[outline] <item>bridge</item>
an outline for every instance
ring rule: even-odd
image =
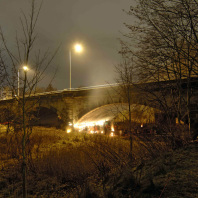
[[[67,125],[70,122],[75,122],[84,115],[95,108],[103,106],[108,104],[119,103],[126,103],[128,99],[123,97],[120,91],[120,84],[108,84],[106,85],[95,86],[89,87],[84,87],[72,89],[67,89],[55,91],[33,94],[26,96],[27,107],[25,108],[34,110],[35,109],[45,108],[57,114],[59,118],[62,118]],[[139,104],[157,108],[160,108],[154,100],[157,100],[153,96],[152,92],[159,97],[163,96],[166,91],[167,98],[165,99],[172,103],[171,94],[173,90],[172,84],[170,87],[170,82],[162,81],[161,84],[153,82],[139,85],[132,85],[130,89],[131,93],[132,104]],[[198,79],[196,78],[191,85],[191,92],[193,92],[192,99],[192,109],[191,107],[193,118],[197,123],[198,119]],[[21,100],[17,98],[10,98],[12,99],[0,100],[0,109],[11,109],[17,106]],[[186,95],[186,84],[184,80],[183,85],[183,95]],[[163,94],[160,93],[163,92]]]
[[[56,112],[59,117],[63,117],[69,122],[76,122],[81,116],[95,108],[108,104],[123,102],[123,99],[117,95],[115,88],[119,85],[115,84],[109,84],[107,85],[102,85],[98,86],[86,87],[67,89],[56,91],[32,94],[30,96],[26,96],[27,105],[30,107],[39,108],[44,108],[48,109],[52,112]],[[4,100],[0,100],[0,108],[4,109],[5,108],[11,109],[13,105],[16,106],[18,102],[18,98],[14,98],[10,97],[10,98]]]

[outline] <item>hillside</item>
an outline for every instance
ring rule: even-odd
[[[133,163],[131,164],[128,156],[129,150],[129,140],[121,138],[113,138],[101,135],[75,134],[67,134],[65,131],[42,127],[40,128],[35,128],[28,143],[27,151],[28,161],[28,176],[27,180],[28,190],[28,197],[48,197],[53,198],[82,197],[80,198],[89,197],[97,198],[113,197],[118,198],[122,197],[153,198],[178,198],[182,197],[189,198],[194,198],[198,197],[198,143],[196,142],[189,144],[176,150],[171,150],[167,141],[162,142],[162,140],[153,138],[149,142],[146,138],[144,142],[136,137],[134,137],[133,151],[134,157]],[[0,136],[0,198],[9,197],[21,197],[21,134],[8,134],[2,133]]]
[[[141,185],[140,193],[138,197],[154,197],[179,198],[183,197],[188,198],[198,198],[198,143],[192,143],[187,146],[176,150],[177,151],[170,152],[154,160],[145,163],[145,165],[142,170],[143,174]]]

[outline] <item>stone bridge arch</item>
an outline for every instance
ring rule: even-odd
[[[118,90],[116,90],[119,85],[114,86],[106,86],[88,87],[76,89],[55,91],[44,93],[35,94],[30,96],[26,97],[27,104],[31,105],[32,104],[37,107],[45,107],[51,109],[56,109],[58,116],[63,117],[66,123],[70,120],[76,121],[85,114],[93,109],[107,104],[116,103],[124,103],[125,101],[119,94]],[[158,86],[154,83],[150,83],[141,85],[144,88],[142,89],[135,86],[132,87],[132,104],[140,104],[157,108],[156,103],[151,100],[151,98],[147,97],[143,91],[145,88],[145,86],[149,88],[151,92],[158,94],[159,93]],[[192,116],[197,122],[198,117],[197,108],[198,110],[197,99],[197,90],[192,99],[193,103]],[[6,100],[0,100],[0,108],[8,106],[17,106],[16,98]],[[169,99],[168,94],[171,90],[166,82],[162,82],[164,86],[163,86],[167,93],[167,100]]]
[[[126,103],[115,103],[111,104],[107,104],[96,108],[90,111],[81,117],[74,125],[76,129],[80,131],[84,131],[88,132],[96,130],[97,131],[106,131],[105,133],[106,135],[107,129],[106,126],[111,127],[116,123],[117,127],[119,125],[121,130],[123,131],[128,129],[128,121],[129,105]],[[137,104],[130,104],[133,127],[135,127],[133,128],[143,126],[143,124],[149,125],[153,125],[155,123],[156,115],[157,114],[161,113],[161,111],[157,109],[148,106]],[[109,133],[111,129],[108,129]]]

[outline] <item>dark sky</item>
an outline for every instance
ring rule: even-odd
[[[128,10],[133,1],[134,0],[44,0],[37,26],[38,39],[36,44],[43,49],[49,49],[53,51],[61,42],[61,47],[58,54],[55,59],[54,66],[58,66],[58,70],[52,85],[58,89],[64,89],[69,87],[69,50],[74,42],[79,42],[83,44],[84,50],[82,54],[78,54],[72,53],[72,87],[102,85],[100,84],[113,83],[115,78],[114,65],[118,64],[120,60],[118,52],[120,46],[118,40],[121,36],[121,32],[127,31],[123,24],[125,22],[130,22],[131,18],[127,14],[123,12],[123,9]],[[19,15],[20,17],[21,9],[27,13],[30,8],[30,0],[0,0],[0,23],[10,47],[13,48],[13,40],[16,29],[20,29]],[[42,85],[45,85],[51,78],[51,72],[48,71]]]

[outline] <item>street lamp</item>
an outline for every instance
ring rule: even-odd
[[[23,66],[24,73],[25,72],[26,72],[30,69],[26,66]]]
[[[27,79],[27,71],[30,69],[25,65],[24,64],[23,69],[25,77],[24,80],[24,84],[23,97],[25,96],[26,83]]]
[[[26,103],[25,94],[26,90],[27,76],[27,71],[29,70],[27,66],[25,65],[23,66],[24,76],[25,74],[24,81],[23,93],[22,104],[22,110],[23,114],[22,121],[23,132],[22,141],[22,171],[23,189],[23,193],[27,192],[26,191],[26,172],[27,168],[26,161],[26,144],[27,142],[26,138],[27,134],[26,123]]]
[[[18,70],[18,87],[17,96],[19,97],[20,92],[19,94],[20,85],[20,82],[19,69]]]
[[[83,46],[79,44],[75,44],[73,48],[75,52],[80,53],[81,53],[83,49],[82,47]],[[71,90],[71,49],[69,52],[70,68],[70,92]]]
[[[20,69],[18,69],[18,80],[17,78],[18,82],[18,86],[17,95],[19,98],[20,90]],[[26,77],[26,72],[30,69],[26,66],[22,66],[24,67],[22,68],[25,74]]]

